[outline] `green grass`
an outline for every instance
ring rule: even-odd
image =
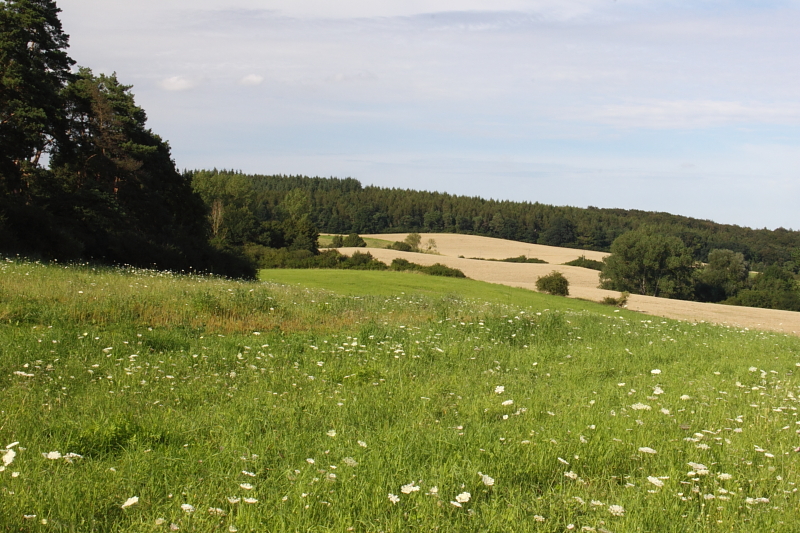
[[[558,532],[573,531],[794,531],[798,522],[797,409],[800,339],[776,334],[672,321],[592,304],[476,282],[389,272],[267,271],[268,282],[249,283],[145,271],[48,266],[14,261],[0,264],[0,447],[17,441],[16,454],[0,474],[0,531],[169,531],[170,523],[184,531],[390,532],[421,531]],[[83,457],[49,459],[41,455],[56,451]],[[471,497],[458,508],[456,498],[467,491]],[[139,501],[123,510],[122,503],[135,495]],[[623,507],[622,517],[611,514],[612,505]]]

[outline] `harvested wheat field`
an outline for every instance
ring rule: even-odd
[[[478,280],[534,290],[537,278],[556,270],[562,273],[570,282],[570,297],[596,301],[601,301],[604,296],[619,296],[616,292],[599,289],[599,272],[590,269],[562,265],[583,255],[588,259],[601,260],[608,253],[539,245],[479,236],[452,234],[422,234],[423,245],[429,238],[436,241],[438,254],[423,254],[373,248],[368,249],[375,258],[388,263],[397,256],[419,264],[430,265],[438,262],[461,270],[470,278]],[[627,308],[653,315],[682,320],[722,324],[734,327],[767,330],[800,335],[800,313],[787,311],[731,306],[633,295],[629,298]],[[502,259],[521,255],[542,259],[549,264],[515,263],[476,260],[468,258]],[[378,234],[361,236],[401,242],[408,234]],[[342,252],[347,254],[364,249],[342,248]]]

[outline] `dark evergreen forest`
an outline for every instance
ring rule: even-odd
[[[68,36],[64,33],[58,15],[60,11],[53,0],[11,0],[0,3],[0,251],[51,260],[83,260],[176,270],[209,271],[228,275],[252,276],[255,272],[246,260],[209,245],[208,209],[185,177],[176,170],[168,143],[146,127],[146,113],[135,102],[130,86],[122,84],[115,75],[95,75],[89,68],[74,69],[75,61],[67,55]]]
[[[216,205],[217,219],[216,234],[221,241],[240,246],[249,242],[277,248],[292,246],[293,238],[276,237],[275,225],[288,217],[284,199],[302,191],[309,220],[317,231],[328,233],[448,232],[481,235],[526,242],[609,252],[616,238],[629,231],[644,227],[655,227],[663,234],[678,237],[688,249],[695,261],[707,262],[711,250],[725,249],[741,253],[752,269],[757,270],[769,265],[778,265],[796,273],[800,270],[800,231],[754,229],[664,213],[617,209],[562,207],[538,203],[490,200],[442,193],[367,186],[352,178],[327,178],[296,176],[247,175],[239,172],[221,170],[197,170],[184,173],[209,206]]]

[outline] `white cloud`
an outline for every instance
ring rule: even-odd
[[[260,85],[264,81],[264,77],[259,75],[254,74],[250,74],[240,79],[239,84],[245,86],[255,86]]]
[[[195,83],[190,80],[180,76],[175,76],[162,80],[160,83],[161,88],[168,91],[183,91],[188,90],[194,87]]]

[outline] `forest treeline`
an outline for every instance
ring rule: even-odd
[[[58,17],[60,10],[52,0],[10,0],[0,3],[0,251],[51,260],[83,260],[176,270],[204,271],[237,276],[254,276],[254,269],[246,259],[211,246],[207,206],[192,189],[189,180],[176,170],[168,143],[146,127],[146,113],[135,102],[129,86],[120,82],[115,75],[97,75],[87,68],[74,69],[75,61],[67,55],[68,39]]]
[[[414,190],[365,186],[355,179],[272,175],[249,175],[239,172],[213,169],[188,171],[183,174],[217,215],[214,235],[218,242],[237,247],[252,243],[274,248],[311,249],[309,242],[313,237],[312,227],[319,232],[339,234],[360,233],[445,232],[481,235],[525,242],[610,252],[612,243],[621,235],[641,227],[657,227],[660,233],[680,238],[695,261],[706,262],[712,249],[725,249],[742,254],[752,270],[760,270],[769,265],[778,265],[796,274],[800,269],[800,231],[756,229],[663,213],[635,210],[565,207],[528,202],[503,201]],[[291,222],[301,211],[310,227],[297,229]],[[299,236],[305,230],[306,237]]]

